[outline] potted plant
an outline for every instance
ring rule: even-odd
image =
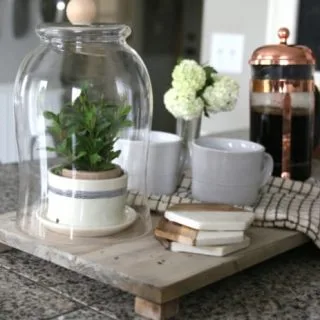
[[[133,125],[127,118],[132,107],[125,105],[117,105],[108,103],[103,96],[95,100],[90,97],[94,94],[86,87],[81,89],[80,94],[76,100],[63,106],[60,111],[56,113],[49,111],[44,111],[44,117],[47,121],[47,131],[53,137],[54,147],[47,148],[48,151],[56,153],[62,161],[61,165],[50,168],[48,174],[48,207],[46,219],[57,225],[83,229],[90,229],[116,226],[123,223],[127,190],[127,174],[113,162],[120,154],[121,150],[114,150],[114,146],[120,131]]]

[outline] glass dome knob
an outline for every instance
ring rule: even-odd
[[[85,25],[90,24],[95,20],[97,12],[96,4],[95,4],[94,0],[71,0],[68,4],[66,12],[69,21],[74,25]]]

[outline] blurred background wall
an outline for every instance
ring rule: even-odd
[[[253,50],[259,46],[277,41],[277,29],[282,26],[290,27],[292,35],[289,40],[310,46],[315,52],[319,60],[320,55],[318,33],[320,17],[320,0],[314,0],[226,0],[222,1],[206,0],[95,0],[98,7],[97,22],[116,22],[129,24],[133,31],[129,42],[139,53],[147,65],[152,80],[154,95],[154,114],[153,129],[175,132],[175,120],[163,107],[163,95],[170,85],[172,69],[179,57],[195,59],[203,63],[211,63],[219,72],[232,76],[240,83],[241,91],[237,107],[230,113],[222,113],[202,120],[202,134],[219,133],[247,128],[249,121],[248,92],[249,88],[250,70],[247,62]],[[0,55],[1,59],[0,86],[0,120],[0,162],[10,162],[17,161],[12,103],[12,91],[15,75],[23,57],[40,43],[34,32],[35,26],[43,21],[61,23],[66,21],[65,10],[68,0],[0,0]]]

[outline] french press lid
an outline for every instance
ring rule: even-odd
[[[288,45],[287,43],[290,33],[287,28],[280,28],[278,31],[278,36],[281,44],[268,45],[257,48],[253,53],[249,62],[252,65],[315,65],[316,61],[313,53],[311,49],[305,46],[299,45]]]

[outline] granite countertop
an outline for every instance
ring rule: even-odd
[[[320,319],[320,252],[313,244],[309,243],[275,258],[195,292],[181,299],[179,316],[173,319],[180,320],[196,319],[206,320],[210,319],[225,320],[231,319],[242,320],[261,320],[278,319],[283,320],[296,319],[308,319],[313,320]],[[80,320],[125,319],[140,319],[133,311],[133,296],[119,290],[82,276],[17,250],[0,253],[0,320],[39,319]],[[17,167],[13,165],[0,166],[0,212],[15,210],[17,201]]]

